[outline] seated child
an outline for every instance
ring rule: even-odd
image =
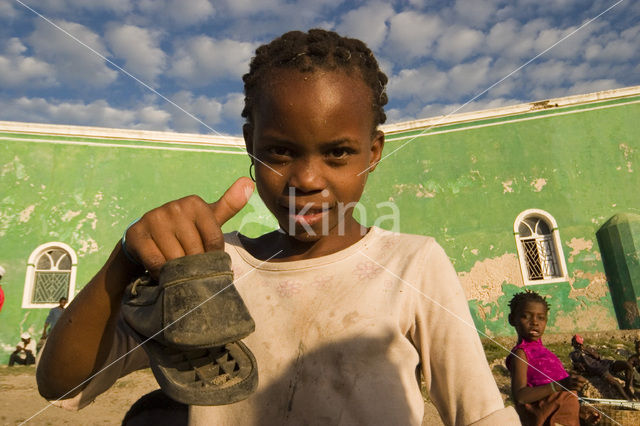
[[[245,77],[244,137],[253,165],[258,193],[282,228],[253,239],[235,232],[223,235],[220,227],[244,207],[255,186],[248,178],[239,178],[216,203],[209,204],[195,195],[171,202],[150,211],[126,231],[126,245],[118,243],[106,264],[69,305],[48,339],[37,374],[40,393],[48,399],[66,398],[56,404],[76,409],[86,405],[126,373],[149,365],[148,357],[118,322],[125,287],[146,270],[155,278],[166,261],[194,254],[224,249],[232,261],[236,287],[255,322],[255,331],[243,340],[253,352],[259,368],[259,387],[248,399],[225,405],[189,407],[189,424],[260,425],[336,424],[345,425],[421,425],[424,411],[421,379],[446,425],[499,425],[519,424],[515,410],[505,407],[488,365],[463,292],[449,259],[433,238],[390,232],[360,225],[352,215],[369,175],[380,161],[385,137],[377,126],[385,121],[386,78],[372,53],[363,42],[323,30],[292,31],[258,48]],[[211,180],[221,179],[228,171],[211,169]]]
[[[37,349],[35,341],[31,337],[30,333],[26,332],[21,334],[21,341],[17,344],[14,352],[10,355],[9,364],[10,367],[17,363],[23,365],[31,365],[35,363],[35,357]]]
[[[578,397],[573,391],[580,390],[585,383],[584,377],[567,373],[558,357],[544,346],[541,339],[546,327],[549,306],[545,299],[533,290],[515,294],[509,303],[510,308],[509,323],[517,330],[518,342],[506,359],[506,364],[512,376],[512,394],[516,405],[516,409],[524,426],[534,425],[561,424],[566,426],[579,425],[581,417],[592,424],[599,421],[599,414],[589,407],[580,408]]]
[[[600,376],[613,386],[625,399],[630,400],[635,399],[635,394],[632,386],[633,374],[633,367],[628,361],[608,359],[602,358],[595,348],[584,346],[584,340],[581,336],[576,334],[572,338],[571,343],[575,350],[570,353],[570,357],[576,370],[588,374]],[[625,387],[623,388],[613,374],[624,372]]]

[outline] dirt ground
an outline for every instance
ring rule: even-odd
[[[36,388],[34,367],[12,367],[0,366],[0,425],[17,425],[25,423],[31,425],[58,425],[62,424],[81,425],[118,425],[131,405],[144,394],[159,388],[150,370],[135,372],[121,379],[109,390],[90,405],[78,412],[70,412],[50,405],[39,395]],[[617,331],[594,333],[583,333],[587,344],[595,346],[603,356],[616,359],[625,359],[633,350],[633,341],[640,338],[640,330],[628,331]],[[505,349],[513,346],[515,338],[498,338],[491,341],[483,340],[485,352],[499,389],[507,405],[512,405],[510,398],[510,377],[504,365]],[[545,344],[558,355],[566,366],[571,365],[567,355],[571,349],[569,342],[572,336],[568,334],[551,334],[544,337]],[[590,383],[584,396],[596,398],[617,398],[613,388],[598,378],[589,377]],[[434,406],[428,400],[425,404],[425,414],[423,426],[428,425],[440,426],[442,423]],[[623,421],[618,424],[628,424]]]
[[[35,367],[16,366],[11,368],[0,366],[0,425],[15,425],[26,424],[35,426],[42,425],[119,425],[128,409],[141,396],[159,387],[149,369],[133,373],[119,380],[114,386],[101,396],[92,404],[77,412],[73,412],[52,406],[37,393],[35,378]],[[443,425],[433,404],[425,403],[425,416],[423,425]]]
[[[77,412],[72,412],[52,406],[38,394],[35,379],[35,367],[16,367],[8,368],[3,365],[0,369],[0,425],[16,425],[25,423],[31,425],[115,425],[119,424],[130,406],[141,396],[157,388],[157,383],[149,370],[135,372],[119,380],[111,389],[101,396],[92,404]]]

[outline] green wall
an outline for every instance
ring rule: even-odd
[[[594,232],[610,217],[619,212],[639,212],[638,176],[640,96],[623,99],[541,111],[433,128],[416,137],[422,130],[388,134],[385,153],[400,149],[382,161],[370,178],[362,203],[366,207],[368,224],[375,223],[375,216],[391,214],[389,209],[375,206],[382,201],[393,201],[400,209],[400,231],[434,236],[443,245],[460,275],[478,330],[489,335],[514,334],[507,322],[507,304],[512,295],[523,288],[513,233],[513,222],[521,211],[535,207],[551,213],[558,223],[569,276],[568,282],[530,286],[548,297],[551,304],[549,331],[604,330],[618,328]],[[7,299],[0,315],[0,363],[6,358],[17,342],[20,331],[32,330],[38,338],[48,309],[21,309],[27,258],[38,245],[57,240],[73,246],[79,256],[76,289],[81,288],[102,265],[130,221],[158,204],[193,193],[213,202],[238,176],[247,175],[249,160],[232,148],[148,142],[0,133],[0,263],[8,272],[1,282]],[[238,229],[253,236],[273,228],[275,222],[255,196],[248,207],[225,226],[225,230]],[[390,228],[391,220],[381,224]]]

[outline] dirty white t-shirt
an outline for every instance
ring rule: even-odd
[[[430,237],[393,233],[374,227],[359,242],[339,252],[314,259],[289,262],[265,262],[252,257],[242,246],[236,233],[226,235],[226,250],[231,256],[236,285],[256,323],[256,331],[243,340],[256,356],[259,370],[259,389],[245,401],[223,406],[191,406],[190,425],[290,425],[313,424],[348,425],[421,425],[425,405],[420,390],[420,372],[445,424],[520,424],[515,410],[505,408],[489,368],[463,292],[451,263],[439,245]],[[71,408],[81,408],[113,384],[118,377],[149,364],[145,354],[139,348],[98,376],[76,397],[56,404]],[[108,364],[135,346],[135,341],[122,333],[117,334]]]

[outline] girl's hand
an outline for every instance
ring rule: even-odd
[[[188,255],[224,249],[224,237],[221,229],[222,225],[235,215],[245,206],[253,191],[254,185],[250,178],[242,177],[229,187],[219,200],[209,204],[195,194],[167,203],[144,214],[141,219],[129,228],[126,233],[126,251],[141,263],[155,279],[158,276],[160,269],[167,261]]]
[[[574,391],[578,391],[582,389],[585,385],[587,381],[583,376],[576,374],[572,373],[571,375],[557,382],[564,388]]]

